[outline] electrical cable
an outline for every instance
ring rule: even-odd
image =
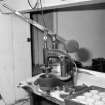
[[[41,18],[42,18],[42,23],[44,25],[44,27],[46,27],[45,18],[44,19],[43,6],[42,6],[42,1],[41,0],[39,0],[39,5],[41,9]],[[37,37],[38,39],[37,40],[38,40],[38,51],[39,51],[39,37]],[[46,34],[45,34],[47,30],[44,30],[45,32],[44,32],[44,36],[46,36]],[[39,55],[38,55],[38,63],[39,63]],[[39,53],[38,54],[39,54]]]
[[[42,1],[41,0],[37,0],[37,2],[35,3],[34,7],[31,4],[30,0],[27,0],[29,5],[31,7],[31,9],[36,9],[37,8],[38,9],[38,7],[41,8],[42,21],[43,21],[43,24],[46,28],[45,19],[44,19],[43,6],[42,6]],[[38,7],[37,6],[38,6]],[[39,6],[40,6],[40,7]]]
[[[37,1],[34,6],[34,7],[31,5],[30,0],[27,0],[29,5],[31,8],[32,9],[36,9],[38,5],[38,0]]]
[[[43,23],[43,24],[46,28],[46,23],[45,22],[43,9],[42,2],[43,1],[39,0],[41,2],[39,2],[41,7],[41,11]]]
[[[38,64],[40,64],[39,59],[40,54],[38,53],[40,52],[39,49],[40,45],[39,47],[39,39],[38,30],[37,32],[37,42],[38,54]],[[38,74],[38,71],[37,72]]]

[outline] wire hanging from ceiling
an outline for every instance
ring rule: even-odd
[[[39,2],[41,7],[41,12],[43,23],[43,24],[46,28],[46,25],[44,15],[42,3],[42,0],[38,0],[41,2]]]
[[[30,1],[31,0],[27,0],[29,5],[31,8],[32,9],[36,9],[38,6],[38,2],[39,0],[36,1],[33,7]]]
[[[39,8],[41,9],[41,13],[42,23],[45,28],[46,26],[44,15],[43,10],[42,2],[43,1],[39,0],[38,4],[39,2]],[[39,47],[40,43],[39,45],[40,42],[39,41],[39,36],[38,39],[38,51],[39,49],[40,45]],[[40,59],[38,56],[38,61],[39,63],[39,59]],[[45,31],[46,31],[46,30],[45,29]]]
[[[37,0],[34,4],[35,4],[34,7],[32,6],[30,0],[28,0],[28,3],[31,8],[31,9],[36,10],[36,9],[40,11],[41,15],[41,21],[42,19],[41,24],[43,24],[44,27],[46,27],[45,19],[44,17],[44,13],[43,9],[42,2],[41,0]],[[39,40],[39,36],[37,36],[38,46],[38,53],[39,51],[39,46],[40,48],[39,43],[40,43]],[[40,63],[39,60],[40,62],[39,57],[39,52],[38,54],[38,61],[39,65]],[[40,21],[39,20],[39,22],[40,22]],[[48,28],[46,28],[46,29],[47,29]],[[45,31],[46,31],[46,30],[45,29]]]
[[[44,26],[46,27],[46,25],[44,17],[43,8],[42,4],[42,0],[38,0],[36,1],[34,6],[33,7],[30,1],[30,0],[27,0],[29,5],[31,8],[31,9],[35,9],[33,10],[38,9],[36,10],[41,9],[42,21]]]

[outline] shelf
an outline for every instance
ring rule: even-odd
[[[74,10],[90,9],[93,9],[91,8],[96,9],[105,9],[105,1],[103,0],[91,0],[89,1],[85,1],[81,2],[71,3],[59,5],[46,7],[43,7],[43,11],[60,11],[69,9]],[[38,9],[32,9],[20,11],[23,13],[34,12],[35,13],[39,12],[38,13],[42,10],[40,8]]]

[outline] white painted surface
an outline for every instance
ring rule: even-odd
[[[6,3],[11,7],[18,11],[27,10],[28,10],[32,9],[28,3],[28,0],[5,0],[6,2],[4,3]],[[90,0],[41,0],[42,4],[43,7],[47,7],[54,6],[62,5],[70,3],[73,4],[71,3],[76,3],[88,1],[92,1]],[[36,2],[38,1],[36,0],[29,0],[31,5],[33,6],[31,7],[34,7]],[[2,7],[2,10],[5,12],[9,12],[9,11]],[[42,5],[39,4],[38,6],[40,7]]]
[[[79,68],[80,71],[94,76],[98,77],[105,78],[105,73],[101,72],[93,71],[94,70],[89,70],[81,68],[80,70]]]
[[[30,36],[29,29],[29,25],[20,19],[17,18],[11,15],[6,15],[0,14],[0,93],[5,100],[7,104],[14,103],[16,99],[17,100],[23,98],[27,96],[27,93],[21,89],[17,88],[16,86],[20,81],[25,79],[31,77],[31,62],[30,43],[26,42],[26,38]]]
[[[73,3],[77,3],[87,1],[92,1],[90,0],[45,0],[45,1],[44,5],[43,3],[44,7],[55,6],[66,4],[71,3],[72,4]]]
[[[13,54],[12,50],[13,52],[12,43],[11,28],[11,16],[5,15],[0,14],[0,92],[1,94],[4,98],[5,100],[6,98],[6,102],[10,102],[11,103],[14,99],[15,101],[14,93],[15,95],[14,86],[14,80],[13,75],[14,71],[13,66],[14,65],[13,60]]]
[[[78,73],[77,84],[78,85],[87,84],[85,85],[91,86],[91,85],[105,88],[105,73],[95,72],[97,71],[91,71],[83,69],[80,69],[81,73]],[[86,71],[88,72],[83,72]]]
[[[31,46],[30,44],[32,43],[28,42],[27,43],[27,38],[30,37],[30,25],[19,18],[13,15],[12,18],[12,29],[13,39],[14,59],[14,66],[15,72],[14,70],[15,86],[21,81],[22,80],[24,80],[28,78],[29,76],[30,78],[32,74],[30,73],[32,73],[31,70],[32,72],[31,67]],[[24,94],[22,94],[26,92],[24,91],[23,90],[16,87],[15,87],[16,99],[19,99],[24,97]],[[29,15],[25,15],[28,16],[29,18]]]

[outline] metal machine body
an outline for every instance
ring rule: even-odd
[[[73,82],[74,78],[74,69],[75,65],[72,63],[74,63],[68,53],[65,52],[56,48],[57,44],[56,46],[56,39],[55,37],[53,42],[52,40],[52,48],[48,48],[47,43],[47,32],[45,32],[44,41],[43,55],[44,61],[44,69],[45,73],[44,71],[45,74],[41,76],[40,77],[37,82],[38,82],[39,85],[41,89],[45,91],[45,90],[48,91],[49,91],[56,88],[57,87],[61,88],[67,83],[65,82],[72,81],[72,87],[74,84],[73,85],[74,80]],[[60,67],[59,68],[59,75],[57,75],[57,72],[54,73],[53,70],[55,71],[57,70],[57,67],[54,66],[58,66],[58,63]]]
[[[70,65],[71,63],[72,62],[75,68],[76,66],[74,62],[71,58],[69,54],[66,52],[60,50],[56,48],[56,41],[58,41],[64,45],[65,45],[65,40],[51,31],[49,30],[45,27],[41,25],[35,21],[31,19],[24,16],[24,15],[8,6],[3,0],[1,0],[0,2],[0,6],[1,5],[9,10],[15,15],[22,19],[28,23],[31,24],[41,31],[44,32],[44,45],[43,52],[45,71],[45,76],[43,76],[42,75],[41,80],[45,80],[45,83],[49,84],[48,83],[48,81],[50,81],[49,83],[53,83],[55,84],[54,80],[55,81],[57,80],[61,81],[64,80],[62,81],[68,80],[68,79],[73,77],[74,75],[74,70],[72,66]],[[60,65],[60,69],[61,75],[57,77],[54,74],[53,76],[48,74],[51,74],[47,71],[50,69],[52,69],[55,63],[59,63]],[[47,46],[47,39],[48,41],[47,37],[50,37],[52,40],[52,47],[50,50]],[[55,86],[59,85],[57,84],[58,85],[53,85]],[[76,71],[77,73],[77,68]],[[42,83],[41,81],[40,83]]]

